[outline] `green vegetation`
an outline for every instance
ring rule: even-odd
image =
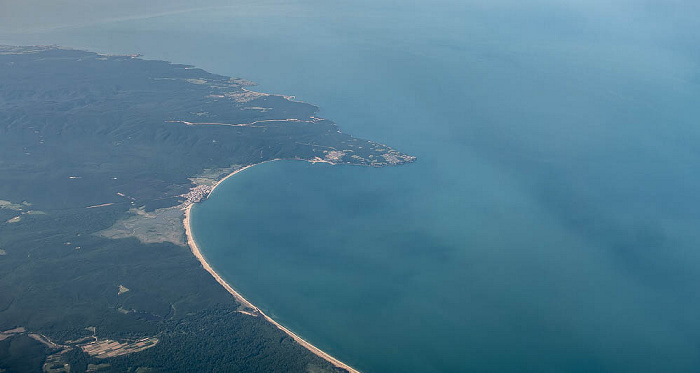
[[[28,372],[41,370],[48,348],[42,344],[27,336],[22,335],[0,341],[0,372]]]
[[[38,370],[49,354],[55,368],[69,362],[72,371],[241,371],[281,371],[334,370],[331,365],[312,354],[264,320],[235,312],[238,304],[199,264],[187,247],[169,242],[145,244],[135,238],[109,238],[96,234],[133,215],[128,210],[145,206],[145,211],[176,206],[186,201],[182,196],[194,186],[190,179],[206,171],[276,159],[324,160],[339,163],[378,166],[408,162],[414,160],[383,145],[342,134],[333,122],[313,117],[318,108],[281,97],[245,91],[243,82],[186,66],[123,56],[105,56],[87,52],[46,47],[0,47],[0,249],[0,331],[22,326],[30,333],[42,334],[58,345],[50,348],[22,334],[0,341],[0,369],[27,371]],[[156,336],[160,343],[144,351],[110,359],[91,358],[77,346],[95,338],[120,341]],[[173,218],[176,230],[182,222]]]
[[[231,372],[235,371],[258,372],[304,372],[319,366],[325,371],[329,370],[328,363],[314,355],[309,355],[306,350],[286,335],[281,335],[275,327],[261,319],[224,309],[212,309],[189,316],[183,319],[166,323],[167,331],[160,336],[161,340],[156,346],[143,352],[105,360],[86,359],[71,361],[72,365],[79,366],[86,363],[110,362],[111,366],[107,371],[123,371],[131,367],[147,368],[159,372],[183,371],[198,372]],[[295,356],[295,360],[288,357]]]

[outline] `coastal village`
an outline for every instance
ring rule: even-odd
[[[186,207],[192,204],[200,202],[206,199],[212,191],[214,187],[210,185],[198,185],[193,188],[187,193],[181,196],[185,198],[185,202],[182,204]]]

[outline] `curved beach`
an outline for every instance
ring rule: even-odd
[[[200,262],[205,270],[211,274],[217,282],[223,286],[242,306],[253,311],[239,311],[251,316],[256,317],[261,316],[291,337],[297,342],[308,350],[339,368],[344,369],[351,373],[359,373],[359,371],[340,361],[302,338],[274,320],[259,309],[246,299],[221,277],[210,265],[206,260],[193,237],[191,227],[191,210],[193,203],[186,208],[185,217],[183,222],[187,238],[187,242],[193,254]],[[273,161],[273,160],[263,162],[246,166],[235,171],[216,183],[210,194],[225,180],[246,169],[259,164]]]

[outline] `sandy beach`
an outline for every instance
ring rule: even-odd
[[[223,286],[246,310],[241,312],[254,317],[262,317],[271,323],[291,337],[297,342],[310,351],[320,357],[326,360],[335,366],[346,370],[352,373],[360,373],[357,370],[342,362],[308,342],[271,318],[247,300],[223,279],[208,263],[194,240],[191,229],[191,209],[193,205],[189,205],[186,209],[185,214],[184,225],[188,244],[193,254],[200,262],[205,270],[211,274],[217,282]],[[240,172],[257,164],[253,164],[240,168],[219,181],[214,187],[215,189],[225,180]]]

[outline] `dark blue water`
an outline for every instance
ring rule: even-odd
[[[251,168],[223,183],[208,201],[193,209],[194,235],[215,269],[255,304],[314,344],[366,372],[511,371],[593,372],[692,371],[700,370],[700,255],[699,142],[700,94],[697,4],[683,1],[612,2],[494,1],[341,2],[301,0],[257,3],[24,34],[0,34],[0,42],[58,43],[114,53],[142,53],[149,57],[194,64],[217,73],[244,77],[261,83],[261,91],[289,94],[322,107],[321,115],[337,122],[346,132],[385,143],[418,157],[417,164],[381,169],[275,162]]]

